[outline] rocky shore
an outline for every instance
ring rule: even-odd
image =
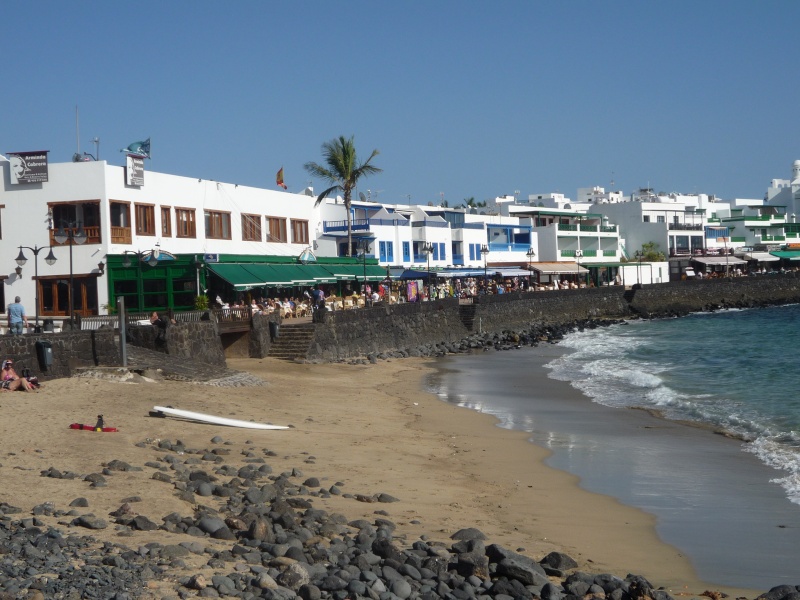
[[[552,325],[536,325],[516,330],[509,329],[499,332],[474,333],[456,342],[444,342],[421,345],[405,349],[369,354],[364,357],[337,361],[352,364],[374,363],[380,360],[399,359],[413,357],[435,358],[453,354],[460,354],[494,350],[508,350],[517,349],[523,346],[536,346],[542,343],[556,343],[572,332],[611,326],[626,322],[619,319],[587,319]]]
[[[509,549],[491,541],[477,528],[467,526],[446,539],[408,539],[391,519],[390,508],[400,500],[380,491],[370,494],[348,492],[343,481],[323,486],[320,477],[305,473],[317,460],[309,455],[302,466],[275,474],[269,462],[276,452],[247,443],[240,448],[216,435],[205,448],[190,448],[180,441],[146,440],[135,445],[149,459],[140,465],[112,459],[94,473],[80,474],[51,467],[40,472],[41,478],[83,482],[88,490],[111,485],[115,478],[131,472],[148,472],[152,486],[168,486],[187,508],[156,519],[136,511],[140,497],[132,496],[107,515],[94,514],[87,499],[79,496],[62,509],[49,501],[34,507],[31,515],[7,504],[0,505],[0,600],[27,598],[61,599],[208,598],[335,600],[366,598],[373,600],[443,599],[552,600],[602,599],[617,600],[671,600],[668,591],[654,588],[643,576],[580,572],[574,559],[558,551],[531,558],[524,548]],[[315,501],[333,496],[375,505],[373,519],[354,519],[314,507]],[[141,531],[180,534],[189,541],[128,546],[124,540]],[[764,600],[796,600],[800,588],[781,586],[758,597]],[[119,540],[100,542],[92,536],[111,529]],[[723,594],[711,591],[702,594],[716,600]]]

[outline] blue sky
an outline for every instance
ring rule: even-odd
[[[468,196],[481,200],[518,191],[521,195],[559,191],[574,199],[577,188],[597,185],[629,192],[648,185],[659,191],[714,193],[723,198],[762,197],[771,178],[788,178],[793,160],[800,159],[798,107],[800,81],[794,61],[800,56],[800,3],[795,0],[616,1],[382,2],[141,1],[137,2],[25,2],[3,12],[0,33],[6,55],[0,152],[49,149],[51,162],[69,161],[76,148],[75,106],[80,108],[80,152],[96,152],[92,139],[100,138],[100,158],[121,166],[124,156],[118,150],[137,140],[153,139],[148,170],[275,189],[275,172],[283,165],[290,192],[323,185],[306,174],[303,163],[321,160],[320,144],[340,135],[353,136],[361,156],[380,150],[373,163],[385,171],[364,181],[361,189],[382,201],[459,204]]]

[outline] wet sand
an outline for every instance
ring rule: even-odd
[[[296,468],[321,480],[324,487],[339,482],[347,495],[387,493],[399,499],[396,503],[375,505],[343,496],[314,499],[316,507],[344,514],[348,519],[375,518],[375,510],[385,510],[409,543],[423,535],[445,542],[459,528],[476,526],[492,541],[539,559],[552,550],[564,551],[578,561],[582,570],[620,575],[639,574],[676,595],[697,595],[709,588],[752,598],[764,591],[710,585],[698,580],[688,559],[657,536],[654,517],[606,496],[582,490],[577,477],[544,465],[549,451],[529,442],[527,433],[499,428],[495,418],[442,402],[433,394],[422,392],[425,377],[434,372],[431,362],[413,359],[358,366],[338,364],[306,365],[267,359],[228,360],[230,367],[257,375],[268,383],[262,387],[223,388],[169,381],[129,383],[78,378],[48,382],[38,394],[0,393],[0,465],[3,482],[0,500],[21,508],[25,516],[36,504],[51,502],[64,511],[73,499],[86,496],[92,513],[106,518],[127,496],[141,496],[135,510],[157,523],[170,512],[191,514],[192,506],[178,499],[169,485],[153,480],[151,469],[112,475],[106,488],[91,488],[79,478],[70,480],[42,478],[39,471],[52,467],[85,475],[101,470],[103,463],[116,459],[140,466],[153,459],[152,442],[161,439],[180,440],[190,446],[206,448],[217,435],[235,447],[269,448],[277,454],[268,461],[276,473]],[[289,431],[253,431],[147,416],[155,404],[229,417],[292,425]],[[154,530],[120,538],[113,526],[91,535],[135,547],[153,540],[175,542],[175,536]],[[70,422],[92,423],[99,413],[120,432],[105,434],[68,429]],[[65,520],[49,523],[69,530]]]
[[[610,408],[595,404],[566,382],[546,378],[549,371],[542,366],[566,351],[555,345],[476,357],[449,357],[439,362],[442,368],[456,376],[431,376],[431,385],[439,390],[443,398],[497,416],[501,426],[531,432],[531,441],[553,452],[545,463],[578,476],[582,488],[611,496],[656,516],[658,536],[684,553],[705,580],[737,587],[766,590],[777,584],[797,584],[796,564],[800,557],[795,534],[800,525],[800,507],[788,501],[782,487],[769,481],[781,474],[743,450],[743,442],[713,433],[710,429],[669,421],[649,411]],[[498,382],[502,382],[505,392],[498,394]]]

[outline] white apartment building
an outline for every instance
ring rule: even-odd
[[[30,317],[61,319],[105,313],[123,296],[129,309],[191,309],[197,295],[210,288],[209,296],[214,299],[215,282],[237,291],[269,283],[278,286],[309,285],[331,273],[310,273],[311,266],[298,272],[301,255],[313,260],[314,235],[319,229],[319,211],[312,196],[147,171],[136,173],[144,178],[131,185],[126,168],[101,161],[46,164],[38,182],[17,177],[8,158],[0,157],[0,252],[7,264],[0,267],[0,305],[4,308],[19,295]],[[21,253],[28,261],[20,268],[13,259]],[[379,278],[371,263],[370,277]]]

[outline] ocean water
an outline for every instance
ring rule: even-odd
[[[557,345],[445,358],[427,386],[443,400],[496,416],[500,426],[531,432],[531,441],[552,450],[548,465],[577,474],[583,488],[611,496],[656,515],[658,535],[690,559],[700,578],[710,583],[764,591],[778,584],[800,585],[800,369],[796,368],[795,348],[800,347],[800,304],[770,308],[697,314],[677,319],[641,321],[572,333]],[[660,418],[644,420],[634,408],[645,408]],[[563,385],[579,389],[583,395],[564,394]]]
[[[575,351],[550,362],[551,377],[569,382],[597,403],[612,407],[637,407],[657,410],[667,419],[693,422],[714,428],[747,441],[743,448],[779,471],[771,482],[781,485],[790,501],[800,505],[800,371],[796,352],[800,347],[800,304],[759,309],[696,314],[678,319],[633,322],[607,330],[584,331],[567,337],[562,345]]]

